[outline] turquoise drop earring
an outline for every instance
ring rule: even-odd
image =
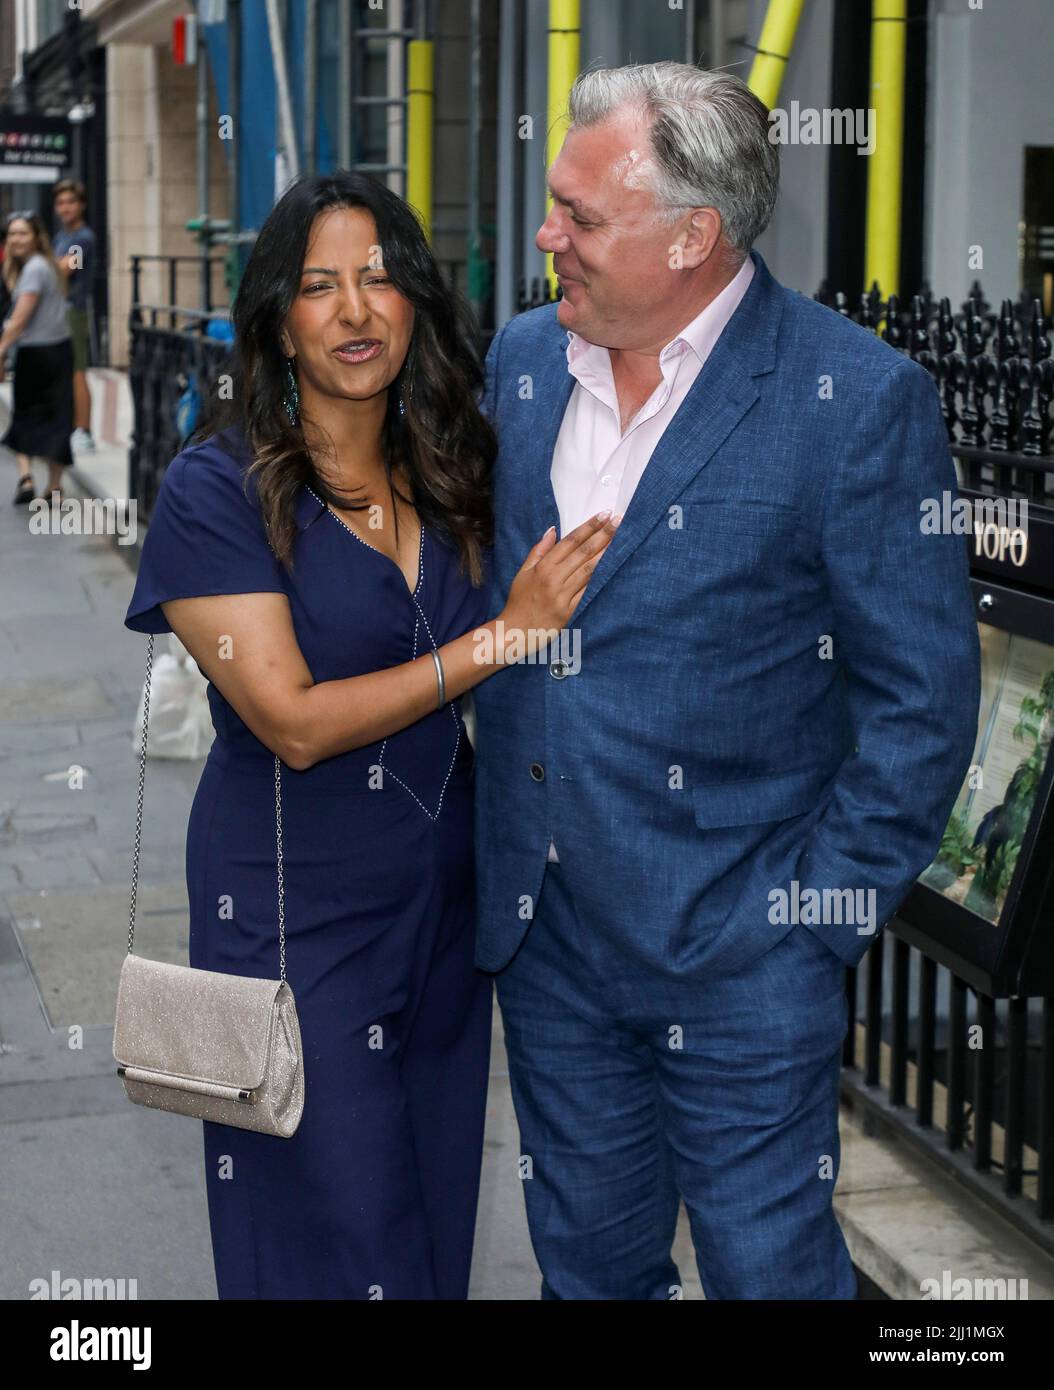
[[[287,358],[286,364],[287,380],[287,389],[283,402],[290,424],[294,426],[297,424],[299,411],[299,394],[296,379],[292,367],[292,358]]]

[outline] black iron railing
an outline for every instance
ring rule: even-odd
[[[1054,361],[1051,357],[1050,323],[1039,300],[1003,301],[998,313],[993,312],[977,282],[956,315],[947,297],[936,301],[927,290],[903,306],[894,295],[885,302],[874,288],[851,309],[847,296],[821,288],[816,299],[873,331],[928,369],[938,388],[950,441],[961,464],[965,486],[1054,505],[1054,459],[1051,455]]]
[[[895,916],[857,969],[846,972],[851,1020],[843,1051],[842,1100],[865,1116],[867,1123],[937,1160],[944,1169],[1054,1255],[1054,999],[1039,997],[992,998],[906,940]],[[934,376],[962,486],[985,494],[1026,498],[1030,506],[1054,507],[1054,459],[1051,455],[1054,378],[1049,323],[1039,302],[1004,302],[994,314],[977,283],[958,314],[925,291],[905,306],[872,290],[851,307],[846,296],[822,289],[816,298],[873,331],[923,365]]]
[[[129,320],[133,328],[140,320],[140,311],[151,310],[153,323],[156,327],[158,313],[175,314],[177,305],[196,298],[198,312],[209,313],[214,309],[213,276],[215,267],[224,265],[224,258],[205,253],[175,255],[153,254],[134,254],[130,256],[132,280],[132,307]],[[148,267],[158,267],[155,273],[164,284],[163,290],[159,284],[154,295],[159,302],[144,305],[143,280]],[[187,294],[185,286],[189,268],[193,268],[194,294]],[[176,319],[170,317],[169,327],[177,327]]]
[[[210,322],[226,320],[226,314],[169,306],[134,304],[132,311],[129,381],[135,422],[129,452],[129,496],[136,498],[139,517],[149,519],[165,468],[183,446],[178,409],[180,399],[189,384],[195,385],[203,400],[213,379],[226,367],[232,344],[205,336]],[[164,327],[157,322],[162,317],[169,321]]]
[[[213,279],[217,266],[223,267],[225,258],[205,253],[178,255],[131,255],[132,301],[129,317],[129,382],[133,405],[133,432],[129,452],[129,496],[136,498],[140,517],[149,519],[164,470],[183,445],[178,409],[181,396],[192,383],[203,397],[229,356],[230,343],[207,336],[210,323],[226,321],[228,312],[214,310]],[[158,301],[143,302],[144,280],[151,272]],[[180,299],[182,294],[197,301],[196,307],[184,307]]]
[[[562,297],[562,292],[558,285],[555,297],[552,293],[548,278],[535,276],[530,278],[521,277],[518,287],[517,304],[517,312],[522,312],[554,302]]]
[[[842,1099],[874,1128],[910,1142],[1054,1255],[1054,1000],[1043,998],[992,999],[900,937],[896,917],[878,937],[858,969],[846,972],[851,1024],[843,1049]]]

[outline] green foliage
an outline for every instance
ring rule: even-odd
[[[978,865],[981,861],[979,854],[971,845],[972,835],[962,814],[953,811],[944,832],[936,860],[947,865],[957,877],[961,876],[968,867]]]
[[[1054,714],[1054,670],[1044,677],[1040,687],[1040,699],[1026,694],[1019,705],[1019,718],[1012,736],[1018,742],[1030,741],[1033,745],[1028,757],[1018,764],[1005,792],[1003,802],[1003,818],[1007,833],[1003,842],[992,855],[985,851],[983,867],[977,875],[980,886],[995,900],[1009,887],[1031,813],[1046,757],[1046,750],[1039,740],[1044,723]]]

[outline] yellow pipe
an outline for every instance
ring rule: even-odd
[[[907,0],[872,0],[871,104],[875,112],[874,149],[869,157],[864,291],[877,281],[883,296],[899,293],[901,196],[903,140]]]
[[[411,40],[408,45],[407,144],[407,200],[418,213],[428,240],[432,238],[433,184],[434,49],[433,42],[424,40]]]
[[[568,126],[567,104],[570,90],[580,70],[580,0],[550,0],[548,28],[548,90],[546,170],[550,168],[560,151]],[[551,294],[555,298],[557,287],[551,254],[546,255],[546,272]],[[546,213],[552,208],[552,198],[546,193]]]
[[[770,109],[775,106],[805,0],[770,0],[748,81],[751,91]]]

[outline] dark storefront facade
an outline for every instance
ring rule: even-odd
[[[73,178],[85,183],[88,195],[86,219],[96,233],[98,250],[93,276],[93,360],[98,366],[108,363],[107,222],[106,54],[97,42],[97,26],[64,6],[53,16],[58,27],[36,50],[23,55],[21,80],[13,83],[0,116],[0,126],[8,140],[18,138],[19,126],[52,126],[55,121],[65,124],[67,157],[63,165],[38,163],[38,174],[28,173],[26,168],[0,170],[0,216],[24,210],[37,212],[54,235],[58,228],[52,207],[52,187],[57,178]]]

